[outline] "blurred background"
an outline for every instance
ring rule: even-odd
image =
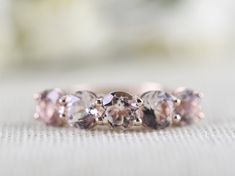
[[[0,66],[1,70],[16,69],[32,69],[40,68],[57,70],[57,68],[70,69],[85,68],[93,65],[114,64],[127,61],[136,62],[146,61],[155,62],[161,61],[175,63],[175,62],[204,63],[206,64],[229,60],[234,49],[235,43],[235,2],[232,0],[133,0],[125,1],[103,0],[0,0]]]

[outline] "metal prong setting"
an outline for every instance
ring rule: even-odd
[[[99,97],[98,99],[97,97],[96,104],[98,105],[102,105],[102,103],[103,97]]]
[[[140,97],[136,96],[134,98],[135,100],[132,104],[133,106],[138,108],[142,106],[143,105],[143,101]]]
[[[39,101],[41,96],[41,94],[40,93],[36,93],[33,95],[33,99],[36,101]],[[38,113],[34,113],[33,117],[35,118],[33,119],[37,119],[36,120],[40,118],[39,114]]]
[[[201,92],[195,92],[195,93],[199,98],[203,98],[204,96],[205,95]]]
[[[134,121],[134,125],[137,126],[141,126],[142,124],[142,119],[140,118],[136,118]]]
[[[180,105],[181,101],[181,100],[175,97],[174,100],[175,105],[178,105],[176,106]]]
[[[199,117],[200,119],[205,118],[205,114],[202,112],[200,112]]]
[[[138,107],[142,106],[143,104],[143,100],[141,98],[137,97],[136,103]]]
[[[181,120],[181,116],[179,114],[175,114],[173,119],[173,123],[178,124]]]
[[[60,119],[61,118],[65,118],[66,116],[66,114],[62,113],[63,114],[59,114]]]
[[[36,101],[38,101],[40,99],[41,95],[40,93],[36,93],[33,95],[33,99]]]
[[[64,96],[59,99],[59,103],[62,105],[65,105],[67,102],[67,98],[68,97]]]
[[[33,119],[39,119],[40,117],[38,113],[35,113],[33,117],[35,118]]]
[[[104,123],[103,119],[99,118],[95,118],[96,124],[99,125],[103,125]]]

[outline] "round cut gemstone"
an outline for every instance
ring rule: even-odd
[[[180,104],[175,107],[175,112],[181,116],[181,122],[183,123],[190,124],[198,119],[202,118],[204,115],[201,108],[201,94],[190,89],[182,88],[177,88],[173,93],[173,95],[180,99]]]
[[[55,126],[59,126],[64,124],[64,122],[63,120],[59,118],[59,114],[58,112],[59,108],[59,104],[58,102],[59,98],[63,96],[64,94],[64,92],[62,90],[58,89],[53,89],[49,90],[46,90],[41,93],[40,94],[37,100],[36,111],[37,116],[43,121],[47,124]]]
[[[60,100],[61,105],[60,110],[60,116],[65,118],[67,120],[68,124],[74,127],[79,127],[83,129],[91,128],[95,125],[96,119],[95,119],[98,115],[98,114],[94,106],[97,98],[95,94],[93,92],[87,91],[79,91],[74,94],[63,96]]]
[[[109,123],[112,127],[122,127],[126,128],[132,126],[134,121],[136,117],[135,113],[138,108],[138,102],[136,98],[125,92],[113,92],[103,97],[103,105],[105,109],[104,116],[104,117]]]
[[[145,93],[144,92],[141,97],[143,101],[144,109],[143,107],[143,112],[144,114],[142,118],[143,122],[144,125],[154,129],[161,129],[167,127],[171,125],[175,114],[174,111],[174,97],[169,94],[163,91],[149,91]]]

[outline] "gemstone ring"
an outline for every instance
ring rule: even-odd
[[[157,84],[148,85],[132,90],[128,89],[132,94],[122,89],[119,91],[111,91],[108,93],[99,89],[93,90],[95,89],[77,89],[80,91],[67,91],[57,88],[44,90],[40,93],[33,95],[36,102],[36,112],[34,117],[42,121],[48,125],[60,127],[71,127],[83,129],[89,129],[101,126],[107,126],[113,129],[130,129],[136,127],[155,129],[163,129],[172,126],[181,126],[194,123],[204,117],[201,106],[202,93],[187,88],[181,87],[171,91],[165,91],[162,87]]]

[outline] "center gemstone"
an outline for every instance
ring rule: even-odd
[[[105,108],[104,119],[106,119],[112,127],[118,127],[118,126],[126,128],[132,126],[134,121],[136,118],[136,111],[138,108],[138,98],[135,98],[129,94],[125,92],[121,92],[120,91],[116,92],[113,92],[103,97],[103,107]]]

